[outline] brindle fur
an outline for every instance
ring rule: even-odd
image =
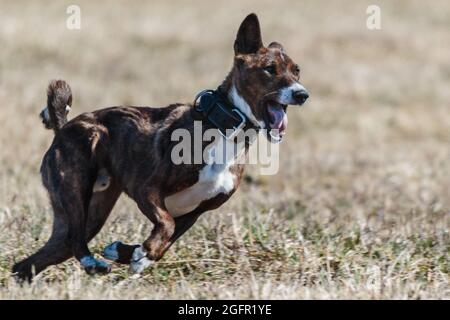
[[[172,217],[165,207],[164,199],[196,183],[199,178],[199,172],[205,164],[192,164],[174,165],[171,160],[171,149],[177,142],[171,140],[171,134],[175,129],[182,128],[193,132],[194,121],[203,119],[189,104],[175,104],[161,108],[137,107],[113,107],[83,114],[66,123],[66,114],[60,110],[62,105],[70,104],[72,99],[71,92],[60,88],[68,88],[64,81],[50,83],[48,109],[54,109],[46,126],[55,130],[55,136],[52,144],[43,159],[41,169],[43,184],[47,188],[54,213],[53,233],[47,243],[33,255],[15,265],[12,270],[20,279],[30,279],[50,265],[61,263],[74,255],[77,259],[92,255],[87,244],[101,229],[120,195],[124,193],[134,200],[142,212],[154,225],[149,237],[142,243],[148,258],[155,261],[159,260],[176,239],[192,226],[203,212],[218,208],[235,192],[241,180],[244,166],[237,163],[230,168],[235,177],[234,189],[226,195],[222,193],[211,199],[204,201],[191,212],[176,218]],[[273,93],[290,82],[298,80],[298,69],[279,44],[273,43],[266,48],[262,44],[259,23],[256,15],[251,14],[242,23],[235,42],[235,56],[233,68],[220,87],[223,92],[228,92],[233,84],[247,102],[258,120],[265,120],[264,101],[272,97]],[[119,244],[117,248],[119,256],[118,262],[129,263],[136,245]],[[105,190],[93,192],[100,171],[101,180],[107,171],[109,184]],[[269,64],[277,68],[278,75],[270,80],[261,69]],[[107,272],[110,268],[97,268],[89,273]],[[211,128],[209,122],[203,121],[202,130]],[[61,101],[54,104],[55,97]]]

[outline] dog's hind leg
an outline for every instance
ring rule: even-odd
[[[69,243],[69,222],[62,206],[58,204],[58,200],[52,200],[52,204],[55,215],[54,219],[52,235],[46,244],[34,254],[28,258],[16,264],[13,268],[13,272],[17,278],[25,280],[31,280],[34,274],[37,274],[49,266],[61,263],[73,256],[72,249]],[[108,217],[121,193],[121,189],[115,183],[111,183],[110,187],[106,191],[95,193],[90,202],[86,228],[86,235],[88,243],[98,233]]]
[[[102,191],[98,191],[93,194],[89,205],[87,221],[86,228],[87,228],[86,233],[88,242],[100,231],[110,214],[122,191],[114,179],[110,178],[109,180],[107,189]]]
[[[62,208],[57,201],[52,200],[53,209],[55,213],[54,217],[52,234],[46,244],[34,254],[18,263],[15,264],[12,271],[18,279],[31,281],[32,277],[42,271],[49,266],[63,262],[72,256],[72,250],[68,243],[68,230],[69,230],[67,218],[66,218]]]
[[[70,185],[62,185],[60,191],[61,195],[61,202],[68,216],[69,224],[69,240],[72,251],[75,257],[80,263],[88,274],[104,273],[108,273],[111,268],[109,264],[104,261],[95,258],[89,249],[88,244],[89,240],[99,231],[106,220],[110,210],[97,210],[102,207],[99,203],[100,196],[92,194],[93,181],[90,183],[86,181],[87,175],[83,178],[83,173],[79,172],[70,178],[71,182]],[[91,214],[91,218],[89,218],[89,210]],[[101,216],[96,216],[99,212]]]
[[[58,202],[63,210],[64,216],[68,223],[68,232],[67,241],[75,257],[89,274],[102,273],[106,273],[110,271],[110,265],[104,261],[95,259],[88,247],[88,241],[99,231],[111,209],[105,210],[97,210],[102,207],[99,203],[102,197],[101,192],[97,195],[93,193],[93,187],[97,173],[92,164],[90,153],[78,152],[72,152],[79,149],[84,150],[78,145],[73,145],[66,142],[64,146],[57,146],[53,148],[45,158],[43,164],[43,180],[52,198],[56,198]],[[117,196],[111,203],[111,208],[117,198]],[[91,211],[91,218],[89,218],[89,211]],[[99,211],[107,211],[106,214]],[[106,190],[116,190],[112,188]]]

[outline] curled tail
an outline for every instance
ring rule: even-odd
[[[56,133],[67,121],[67,116],[71,108],[72,100],[72,94],[70,86],[63,80],[52,80],[49,85],[47,91],[47,107],[39,114],[46,129],[53,129]]]

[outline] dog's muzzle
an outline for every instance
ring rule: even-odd
[[[288,86],[281,89],[278,95],[278,101],[280,104],[291,105],[303,105],[309,97],[309,94],[305,87],[303,87],[300,83],[296,82],[294,82],[294,83]]]
[[[303,105],[309,97],[309,93],[304,89],[300,89],[302,90],[296,90],[292,92],[292,100],[294,101],[294,105],[295,104]]]

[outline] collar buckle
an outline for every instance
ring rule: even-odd
[[[219,132],[225,139],[229,140],[233,140],[245,126],[246,124],[246,119],[243,113],[239,110],[235,108],[234,108],[230,111],[234,112],[240,117],[241,121],[237,126],[233,126],[231,132],[231,129],[226,129],[224,134],[221,128],[219,128]],[[228,135],[227,135],[227,131],[230,132],[232,133]]]
[[[217,128],[219,132],[225,139],[230,140],[234,139],[238,134],[246,126],[248,121],[243,112],[227,101],[224,98],[221,94],[216,91],[210,90],[203,90],[194,98],[194,109],[201,114],[212,124]]]

